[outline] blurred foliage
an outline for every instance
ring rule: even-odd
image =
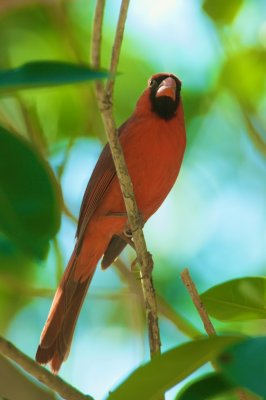
[[[210,0],[204,0],[203,5],[203,9],[207,14],[215,23],[222,24],[227,24],[232,23],[233,20],[236,16],[240,9],[243,4],[243,0],[234,0],[226,2],[225,2],[221,0],[216,0],[215,2]]]
[[[266,6],[264,0],[251,0],[184,2],[168,0],[164,3],[138,0],[131,3],[116,82],[114,108],[117,123],[121,124],[131,113],[150,75],[161,70],[170,70],[180,76],[183,82],[182,90],[188,136],[188,147],[178,183],[163,207],[145,228],[149,247],[155,259],[154,277],[164,317],[161,321],[163,351],[180,343],[189,332],[203,332],[199,318],[178,276],[181,267],[188,264],[210,313],[216,318],[215,325],[218,333],[234,332],[256,336],[265,334],[265,295],[262,277],[244,277],[265,274],[266,150],[266,21]],[[92,85],[81,84],[13,92],[0,97],[0,186],[0,331],[14,339],[30,354],[34,354],[40,332],[50,304],[50,296],[73,246],[75,222],[83,192],[105,136]],[[143,340],[145,328],[142,304],[130,282],[110,269],[102,275],[98,270],[92,284],[89,301],[85,303],[76,334],[78,338],[63,375],[88,392],[87,377],[99,399],[147,356],[147,344]],[[81,0],[1,0],[0,8],[1,71],[13,70],[22,65],[37,61],[88,65],[92,24],[95,1]],[[102,50],[102,68],[108,68],[119,3],[107,1]],[[122,255],[122,263],[129,267],[135,256],[130,249]],[[241,289],[244,282],[253,290]],[[47,256],[44,263],[35,258]],[[104,364],[106,376],[103,383],[102,375]],[[51,240],[55,241],[46,255]],[[138,338],[136,346],[131,335]],[[55,240],[61,217],[62,223]],[[184,359],[194,353],[187,352]]]

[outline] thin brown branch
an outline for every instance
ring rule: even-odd
[[[187,268],[182,271],[181,276],[182,280],[186,287],[195,306],[197,310],[202,321],[206,331],[209,336],[214,335],[216,335],[216,332],[212,323],[209,317],[204,305],[201,301],[199,294],[195,285],[191,277],[188,269]]]
[[[127,212],[129,225],[132,232],[138,258],[141,268],[141,279],[143,291],[146,314],[148,324],[150,351],[151,357],[160,352],[160,338],[157,313],[157,308],[152,278],[153,261],[151,255],[148,253],[142,229],[143,224],[137,206],[133,191],[133,186],[127,168],[121,145],[118,138],[117,131],[112,110],[112,97],[115,75],[117,68],[122,42],[127,12],[129,4],[129,0],[122,0],[114,45],[112,54],[111,69],[112,74],[109,83],[107,83],[107,90],[103,91],[99,90],[99,86],[96,86],[98,103],[101,112],[104,125],[117,173]],[[97,20],[101,24],[103,18],[98,16],[96,12],[94,23],[94,35],[97,31],[96,37],[93,36],[93,52],[92,63],[93,67],[100,66],[95,63],[99,60],[100,48],[99,31],[102,25],[96,27]],[[103,0],[98,0],[97,9],[99,9],[99,4]],[[103,15],[103,8],[101,10]]]
[[[60,395],[63,399],[68,400],[94,400],[91,396],[83,394],[72,386],[67,383],[59,377],[53,374],[38,364],[33,360],[18,349],[11,343],[2,337],[0,337],[0,350],[1,354],[8,358],[12,360],[19,365],[32,376],[41,382]]]
[[[102,29],[104,13],[105,4],[105,0],[97,0],[94,18],[93,27],[92,37],[91,58],[91,62],[92,66],[96,69],[100,68],[101,60],[101,51],[102,33]],[[103,86],[101,81],[97,81],[96,84],[96,94],[98,97],[103,95]]]
[[[106,93],[109,99],[111,99],[113,95],[113,92],[115,80],[115,75],[117,71],[117,66],[118,66],[121,49],[122,44],[126,19],[130,0],[123,0],[121,3],[120,12],[118,21],[117,26],[115,38],[112,50],[112,54],[111,59],[109,70],[110,76],[107,82],[106,89]]]
[[[96,6],[94,20],[92,37],[93,37],[91,53],[91,58],[92,64],[95,68],[99,68],[100,66],[100,58],[101,54],[100,50],[101,48],[102,32],[102,28],[104,13],[105,4],[105,0],[98,0]]]

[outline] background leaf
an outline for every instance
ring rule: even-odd
[[[239,386],[242,386],[264,398],[266,397],[266,337],[260,337],[248,339],[242,343],[238,343],[233,345],[220,356],[218,361],[223,373],[230,381]]]
[[[175,400],[205,400],[210,399],[216,396],[223,394],[236,388],[236,385],[230,382],[223,377],[222,374],[212,373],[190,382],[180,391]]]
[[[264,91],[266,80],[265,74],[266,62],[266,54],[265,49],[259,47],[257,48],[251,48],[241,52],[235,53],[226,61],[222,69],[220,78],[222,83],[230,89],[236,96],[239,102],[245,105],[251,106],[255,108],[258,101],[264,97],[265,89]]]
[[[228,1],[218,0],[214,1],[210,0],[205,0],[202,7],[203,9],[206,13],[214,22],[223,24],[227,24],[231,23],[242,6],[243,0],[234,0]]]
[[[59,228],[60,224],[60,198],[61,194],[53,173],[47,162],[35,150],[28,142],[0,127],[0,222],[0,229],[17,244],[18,247],[28,254],[43,258],[47,252],[49,240],[55,235]]]
[[[206,307],[209,314],[218,320],[227,321],[238,321],[252,319],[262,319],[266,318],[266,278],[262,277],[250,277],[246,278],[242,278],[229,281],[211,288],[201,295],[201,299]]]
[[[0,92],[14,90],[59,85],[84,82],[85,81],[105,78],[108,76],[108,72],[104,71],[93,70],[87,66],[75,64],[67,62],[53,61],[38,61],[27,63],[18,68],[0,71]]]
[[[109,395],[108,400],[134,400],[138,398],[142,398],[146,400],[155,400],[160,398],[165,392],[188,376],[198,368],[214,358],[227,346],[240,340],[240,338],[230,336],[226,337],[214,337],[204,338],[189,342],[175,348],[153,359],[152,361],[137,369],[116,389]]]

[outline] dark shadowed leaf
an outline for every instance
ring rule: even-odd
[[[6,234],[21,250],[30,255],[40,258],[44,258],[48,248],[49,240],[55,235],[59,228],[60,224],[60,198],[61,194],[53,173],[47,162],[32,148],[30,144],[20,137],[7,131],[6,129],[0,127],[0,230]]]
[[[224,348],[233,343],[243,340],[238,337],[233,336],[223,337],[213,337],[203,338],[190,342],[186,343],[171,350],[155,358],[150,362],[138,368],[116,389],[108,395],[108,400],[133,400],[137,399],[154,400],[160,399],[164,392],[174,386],[200,367],[209,361],[215,358],[222,352]]]
[[[242,6],[243,0],[233,0],[229,1],[217,0],[216,1],[210,0],[205,0],[202,7],[203,9],[206,13],[214,22],[222,24],[227,24],[231,23],[236,16]]]
[[[212,398],[215,396],[221,395],[236,388],[236,385],[231,382],[227,380],[220,374],[216,373],[212,373],[195,380],[186,385],[177,395],[175,400],[207,400]]]
[[[22,89],[42,87],[84,82],[90,80],[102,79],[108,77],[108,72],[100,70],[94,70],[87,66],[57,61],[38,61],[34,62],[31,62],[14,69],[0,70],[0,92]]]
[[[218,362],[224,375],[232,382],[237,385],[245,388],[264,398],[266,397],[266,337],[250,338],[241,343],[234,344],[219,357]]]
[[[262,277],[248,277],[246,278],[242,278],[229,281],[211,288],[201,295],[201,299],[206,307],[209,314],[218,320],[227,321],[234,321],[256,319],[266,319],[266,278]]]

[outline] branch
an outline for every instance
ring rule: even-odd
[[[112,50],[111,62],[109,67],[110,77],[107,82],[106,87],[106,93],[109,99],[111,99],[113,95],[113,92],[115,80],[115,76],[117,69],[123,38],[125,24],[130,0],[122,0],[119,17],[117,25],[116,33],[114,43]]]
[[[216,332],[212,323],[209,317],[204,305],[201,301],[199,294],[187,268],[182,271],[181,276],[182,280],[186,287],[195,306],[197,310],[204,325],[206,331],[209,336],[216,335]]]
[[[10,359],[14,361],[19,365],[32,376],[34,377],[51,389],[58,393],[60,396],[66,400],[92,400],[94,399],[90,396],[82,393],[56,375],[53,374],[38,364],[33,360],[18,349],[11,343],[0,336],[0,353]]]
[[[102,34],[102,28],[104,12],[105,4],[105,0],[98,0],[96,6],[95,14],[94,19],[93,29],[92,38],[93,36],[92,45],[91,58],[92,64],[97,70],[100,66],[100,53]]]
[[[109,142],[111,151],[124,200],[130,227],[132,232],[138,258],[141,268],[141,277],[146,313],[148,324],[150,351],[151,357],[160,352],[160,340],[155,293],[153,285],[151,273],[153,268],[152,256],[148,253],[142,229],[142,223],[134,195],[132,182],[129,176],[122,149],[118,137],[112,110],[112,98],[115,75],[117,68],[122,42],[126,17],[129,4],[129,0],[122,0],[120,12],[112,54],[111,63],[111,70],[112,74],[110,79],[107,83],[106,90],[101,90],[97,84],[96,88],[98,103],[102,116],[105,129]],[[103,16],[102,18],[96,12],[92,39],[93,43],[93,49],[92,65],[94,68],[97,66],[96,62],[99,58],[101,41],[97,39],[101,36]],[[98,0],[96,11],[99,10],[103,0]],[[103,6],[101,10],[103,15]]]
[[[102,32],[102,28],[104,12],[105,4],[105,0],[97,0],[94,19],[92,37],[91,60],[92,66],[96,69],[100,69],[101,55],[101,48]],[[101,81],[97,81],[95,87],[96,85],[96,93],[98,104],[99,106],[100,97],[104,96],[103,85]]]

